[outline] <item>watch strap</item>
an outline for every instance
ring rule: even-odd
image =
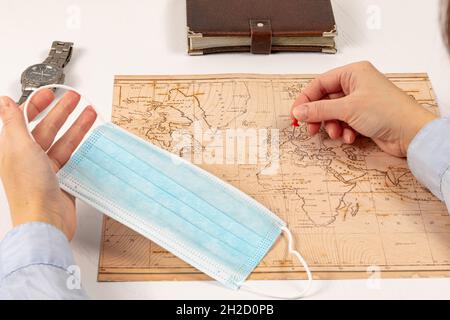
[[[19,105],[21,105],[25,102],[29,96],[33,91],[34,90],[24,90],[22,93],[22,94],[18,102],[16,103]]]
[[[60,68],[64,68],[68,64],[70,60],[72,55],[73,43],[71,42],[54,41],[48,56],[44,62],[45,63],[50,64],[56,66]],[[31,90],[23,90],[22,94],[18,102],[19,105],[23,104],[29,96],[33,91]]]
[[[72,53],[73,43],[69,42],[55,41],[52,44],[52,46],[48,56],[44,63],[46,63],[58,66],[58,67],[63,68],[68,64],[71,58]]]

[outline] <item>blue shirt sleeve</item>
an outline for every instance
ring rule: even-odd
[[[81,286],[79,267],[75,264],[70,246],[66,237],[61,231],[49,224],[37,222],[33,222],[17,226],[7,234],[0,244],[0,299],[86,299],[87,297]]]
[[[450,118],[442,118],[433,121],[423,128],[412,141],[408,149],[408,163],[411,170],[415,177],[437,197],[445,202],[450,211],[450,122]]]

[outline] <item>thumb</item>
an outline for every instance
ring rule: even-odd
[[[0,118],[3,125],[3,131],[7,134],[13,134],[16,136],[22,136],[26,135],[29,136],[24,116],[21,110],[17,105],[11,98],[2,96],[4,97],[0,97]]]
[[[295,118],[300,121],[309,122],[320,122],[324,121],[335,120],[346,121],[348,113],[348,96],[343,98],[327,100],[321,100],[313,102],[308,103],[294,107],[292,112]]]

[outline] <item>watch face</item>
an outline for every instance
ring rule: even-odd
[[[26,69],[23,76],[26,81],[40,85],[50,84],[57,83],[60,78],[61,78],[62,74],[62,69],[56,66],[48,64],[36,64]]]

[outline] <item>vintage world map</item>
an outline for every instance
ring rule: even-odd
[[[233,185],[263,204],[287,222],[294,235],[297,248],[309,263],[317,279],[368,278],[375,272],[380,272],[382,277],[450,276],[450,217],[445,206],[418,182],[409,171],[406,160],[388,156],[366,138],[359,138],[353,146],[330,140],[324,132],[313,138],[309,137],[304,126],[295,129],[291,127],[290,108],[296,97],[314,76],[310,75],[207,75],[203,76],[119,76],[115,77],[112,119],[114,123],[160,147],[188,158],[201,167]],[[206,276],[147,239],[105,216],[99,267],[99,281],[151,280],[183,280],[208,279]],[[252,279],[284,279],[305,277],[303,271],[286,253],[285,239],[281,236],[277,243],[253,273]],[[426,74],[390,74],[389,79],[428,109],[438,112],[430,82]],[[230,145],[229,132],[244,135],[244,154],[240,154],[236,142],[230,150],[219,151]],[[180,147],[180,137],[189,143]]]

